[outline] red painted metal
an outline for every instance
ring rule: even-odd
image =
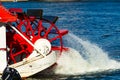
[[[67,30],[63,29],[65,30],[59,30],[60,34],[63,36],[67,34],[68,34],[68,30]]]
[[[9,11],[13,13],[22,13],[23,12],[22,8],[10,8]]]
[[[4,22],[4,23],[8,22],[12,22],[17,20],[17,17],[9,12],[4,6],[0,5],[0,22]]]

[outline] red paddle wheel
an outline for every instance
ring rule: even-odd
[[[8,10],[10,11],[9,13],[13,15],[13,14],[17,16],[17,20],[11,19],[14,21],[10,21],[10,23],[6,25],[7,31],[7,42],[8,58],[9,64],[15,63],[21,61],[25,58],[26,58],[34,51],[35,51],[42,54],[43,57],[49,54],[50,54],[51,51],[56,51],[60,53],[60,55],[62,51],[68,49],[63,46],[62,36],[63,36],[68,33],[68,30],[59,30],[57,26],[55,24],[58,18],[57,16],[43,16],[43,11],[40,9],[28,9],[26,14],[23,10],[19,8],[12,8]],[[49,44],[50,42],[51,47],[49,48],[46,47],[45,50],[46,48],[45,52],[44,50],[40,50],[39,47],[37,49],[36,45],[39,46],[43,45],[41,43],[43,42],[43,44]],[[45,40],[46,43],[44,43]],[[50,49],[50,50],[46,50],[48,49]],[[6,20],[5,21],[6,23]]]

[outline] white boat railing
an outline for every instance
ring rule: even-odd
[[[7,64],[7,59],[6,55],[7,57],[6,48],[6,27],[4,25],[0,25],[0,65],[1,63],[0,68],[0,72],[4,72],[2,71],[6,68]],[[0,24],[2,24],[1,22]]]

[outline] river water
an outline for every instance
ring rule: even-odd
[[[60,29],[68,29],[70,33],[64,37],[63,36],[64,45],[68,47],[70,47],[69,51],[63,53],[59,60],[57,62],[58,65],[56,66],[51,70],[46,70],[36,75],[31,77],[26,80],[120,80],[120,36],[120,3],[118,2],[67,2],[63,3],[63,2],[58,3],[54,2],[26,2],[4,2],[3,5],[8,8],[16,7],[17,8],[21,8],[25,11],[29,8],[40,8],[44,10],[44,15],[52,15],[59,16],[59,19],[56,24],[59,28]]]

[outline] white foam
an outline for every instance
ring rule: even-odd
[[[73,34],[69,34],[67,38],[66,39],[66,43],[72,48],[69,48],[69,50],[65,52],[63,52],[61,56],[57,62],[58,65],[56,67],[54,71],[57,74],[74,75],[85,74],[89,72],[99,72],[111,69],[120,69],[120,63],[116,61],[109,58],[106,52],[105,52],[99,47],[95,44],[92,43],[88,41],[82,40],[82,39],[78,37]]]

